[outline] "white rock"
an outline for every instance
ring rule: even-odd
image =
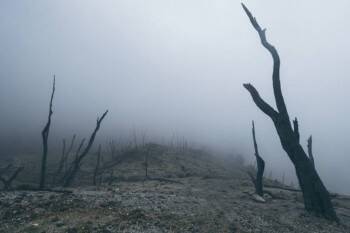
[[[256,194],[253,194],[252,197],[253,200],[260,203],[266,203],[266,200],[262,197]]]

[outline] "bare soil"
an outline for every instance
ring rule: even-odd
[[[271,188],[266,189],[273,195],[265,195],[265,203],[256,202],[252,197],[253,187],[248,177],[242,169],[222,160],[205,155],[200,156],[195,152],[184,154],[164,150],[152,155],[150,159],[150,176],[161,179],[143,180],[142,154],[131,157],[123,164],[114,168],[112,185],[104,183],[98,187],[80,184],[68,189],[72,193],[67,193],[40,191],[22,191],[0,192],[0,233],[55,233],[68,233],[99,232],[104,233],[117,232],[172,233],[176,232],[183,233],[232,233],[237,232],[244,233],[248,232],[281,233],[295,232],[302,233],[350,233],[350,197],[338,195],[333,201],[341,221],[340,225],[304,212],[301,193]],[[86,183],[91,178],[85,177]],[[85,173],[90,169],[87,165]],[[79,179],[84,180],[83,174]],[[109,177],[108,172],[105,179]]]

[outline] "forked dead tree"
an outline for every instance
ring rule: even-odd
[[[55,91],[55,77],[54,75],[52,91],[50,100],[49,109],[48,119],[46,124],[41,134],[42,135],[43,147],[43,153],[41,163],[41,168],[40,181],[39,188],[42,189],[45,187],[46,171],[47,158],[48,148],[48,139],[51,123],[51,119],[53,112],[52,108],[53,104],[53,100]]]
[[[338,221],[337,216],[332,204],[329,193],[319,176],[311,161],[300,144],[299,137],[299,129],[297,120],[293,121],[294,127],[292,127],[281,89],[280,78],[280,58],[276,48],[267,41],[266,36],[266,29],[262,29],[255,18],[243,3],[243,8],[250,20],[253,26],[258,33],[262,44],[269,52],[272,56],[273,60],[273,73],[272,77],[273,81],[273,87],[277,110],[276,110],[263,100],[253,85],[249,84],[245,84],[243,85],[249,92],[258,108],[271,118],[274,124],[280,139],[281,145],[294,165],[299,183],[303,194],[304,204],[306,210],[323,216],[328,219]]]
[[[256,194],[257,194],[262,197],[263,195],[263,176],[265,167],[265,163],[259,153],[257,144],[256,140],[255,129],[254,120],[252,123],[252,134],[254,147],[256,160],[257,164],[257,172],[255,182],[254,182]]]
[[[100,117],[102,118],[97,118],[96,126],[92,134],[91,135],[87,145],[84,150],[80,153],[80,150],[79,148],[75,158],[67,172],[65,178],[63,182],[63,187],[67,187],[71,184],[75,177],[81,165],[82,160],[84,159],[89,152],[92,146],[95,139],[97,133],[100,128],[101,123],[107,114],[108,110],[104,112],[104,114]],[[80,148],[83,146],[84,141],[82,141],[79,147]]]
[[[6,190],[11,190],[12,188],[12,183],[16,178],[19,174],[24,168],[23,166],[17,167],[12,174],[7,177],[6,177],[2,174],[7,173],[8,173],[11,168],[13,167],[12,165],[8,165],[1,173],[0,171],[0,180],[3,184],[3,189]]]

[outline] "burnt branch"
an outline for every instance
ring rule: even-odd
[[[79,159],[79,155],[81,150],[84,145],[86,139],[84,138],[83,138],[80,143],[76,152],[75,156],[75,160],[78,160]]]
[[[149,178],[148,173],[149,160],[150,146],[147,146],[145,153],[144,161],[145,177],[146,180]]]
[[[66,170],[67,168],[67,164],[69,155],[71,154],[74,147],[75,142],[76,138],[76,134],[74,134],[71,140],[71,142],[69,148],[66,153],[64,160],[64,166]]]
[[[255,128],[254,121],[252,121],[252,134],[254,147],[256,160],[257,164],[257,172],[256,176],[255,189],[256,193],[260,196],[263,196],[263,175],[265,167],[265,163],[259,153],[257,144],[256,139]]]
[[[77,169],[77,173],[80,167],[80,164],[78,163],[77,162],[79,155],[80,152],[84,144],[86,139],[84,137],[80,142],[80,143],[75,154],[75,158],[74,159],[71,163],[68,169],[64,174],[62,178],[62,183],[66,182],[65,181],[70,175],[74,169]]]
[[[266,29],[262,29],[256,19],[251,13],[246,6],[242,3],[242,6],[248,17],[253,26],[258,33],[262,44],[270,53],[272,55],[273,61],[273,76],[272,74],[273,82],[273,86],[276,104],[278,110],[280,114],[284,115],[285,117],[289,118],[283,95],[282,94],[280,80],[280,58],[278,53],[275,47],[268,42],[266,36]]]
[[[309,159],[313,167],[315,168],[314,155],[313,157],[312,142],[313,142],[312,139],[312,135],[308,138],[307,143],[308,153]]]
[[[51,123],[51,119],[53,112],[52,108],[53,106],[53,101],[55,90],[55,77],[54,75],[53,81],[53,85],[52,90],[49,107],[49,111],[47,123],[42,131],[41,136],[42,134],[43,148],[43,153],[41,163],[41,170],[39,188],[41,188],[41,189],[45,187],[46,171],[47,158],[48,150],[48,139]]]
[[[258,92],[253,85],[249,84],[243,84],[244,87],[248,90],[252,97],[255,103],[259,108],[262,111],[270,117],[271,119],[276,120],[276,119],[278,116],[278,112],[261,98]]]
[[[92,146],[95,139],[97,133],[103,120],[109,111],[107,109],[102,116],[100,117],[102,118],[97,118],[96,125],[96,126],[93,132],[90,137],[87,145],[83,151],[84,152],[79,153],[81,148],[82,148],[84,142],[82,141],[80,145],[74,161],[71,167],[68,171],[67,175],[64,181],[63,186],[66,187],[70,185],[74,179],[80,167],[82,161],[87,155]]]
[[[101,143],[98,148],[97,157],[96,165],[94,170],[93,181],[93,185],[95,185],[96,187],[97,183],[97,179],[98,173],[100,167],[101,153]]]
[[[296,139],[299,144],[300,140],[299,126],[297,118],[296,117],[293,121],[293,125],[294,133]]]
[[[67,171],[68,162],[68,158],[72,151],[75,143],[76,135],[74,134],[71,140],[70,146],[69,147],[67,151],[66,148],[66,141],[67,140],[63,139],[63,143],[62,154],[61,158],[59,162],[58,169],[57,169],[54,181],[54,184],[58,177],[60,177],[63,172],[63,170],[65,174]]]
[[[56,173],[54,176],[53,181],[53,183],[56,183],[57,178],[61,173],[63,169],[64,165],[65,161],[64,163],[66,152],[66,142],[64,138],[62,141],[62,153],[58,166]]]

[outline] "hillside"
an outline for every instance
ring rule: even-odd
[[[267,188],[270,194],[265,196],[266,203],[257,202],[252,198],[253,186],[242,165],[237,164],[237,159],[219,158],[199,150],[180,150],[154,144],[150,144],[146,147],[129,149],[122,162],[106,170],[102,176],[103,183],[98,186],[91,186],[91,171],[95,157],[91,155],[89,160],[83,168],[73,188],[63,190],[55,188],[55,192],[35,191],[24,191],[0,192],[0,232],[6,233],[10,232],[41,233],[65,232],[69,233],[84,232],[143,232],[148,233],[169,232],[198,232],[202,233],[225,232],[272,232],[280,233],[297,232],[303,233],[318,232],[350,232],[350,197],[338,195],[333,200],[335,206],[342,223],[338,225],[308,214],[304,210],[301,196],[299,192],[290,191],[273,188]],[[144,177],[145,172],[144,165],[145,153],[148,153],[148,181]],[[266,179],[265,183],[273,183]]]

